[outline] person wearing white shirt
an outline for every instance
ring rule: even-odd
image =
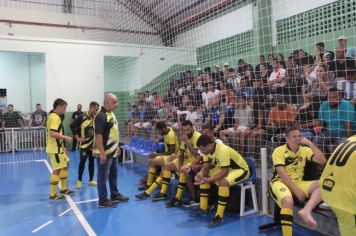
[[[274,88],[284,87],[286,84],[285,79],[286,75],[286,71],[285,69],[280,67],[280,62],[276,59],[274,59],[273,62],[273,71],[270,76],[268,80],[268,84]]]

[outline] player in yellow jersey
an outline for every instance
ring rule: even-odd
[[[78,178],[76,188],[80,189],[82,185],[82,176],[84,171],[86,160],[89,159],[89,163],[88,167],[89,173],[89,185],[95,186],[98,184],[94,180],[94,158],[92,154],[92,150],[94,141],[94,133],[93,124],[94,118],[97,113],[100,105],[96,102],[91,102],[89,106],[89,110],[88,111],[77,116],[77,117],[73,122],[73,132],[74,136],[80,144],[80,161],[78,169]]]
[[[304,181],[303,179],[305,166],[307,161],[312,161],[320,165],[324,165],[326,161],[323,153],[309,140],[302,136],[301,131],[297,128],[293,127],[286,130],[285,136],[286,138],[286,144],[276,148],[273,153],[272,157],[275,169],[274,174],[269,184],[269,193],[281,209],[280,213],[281,217],[282,232],[284,236],[292,236],[293,216],[294,201],[293,196],[297,198],[299,202],[304,203],[306,198],[310,198],[309,199],[304,208],[298,212],[299,216],[311,227],[316,227],[317,223],[312,216],[311,212],[321,201],[321,196],[318,181]]]
[[[181,141],[179,153],[178,158],[174,155],[171,160],[165,163],[163,170],[161,174],[151,186],[144,192],[136,195],[136,198],[143,200],[148,198],[157,187],[162,184],[161,191],[156,195],[152,197],[152,200],[155,201],[163,200],[167,199],[167,191],[170,180],[173,172],[179,172],[181,166],[192,162],[197,154],[197,148],[196,143],[201,133],[193,130],[193,126],[192,121],[186,120],[181,123]],[[177,193],[176,197],[178,196],[180,201],[186,184],[187,176],[185,173],[180,173],[179,180],[179,184]],[[196,194],[195,193],[194,189],[190,189],[192,195]]]
[[[75,192],[68,189],[67,186],[68,169],[69,163],[69,158],[64,143],[65,141],[69,142],[73,141],[71,137],[64,135],[64,131],[61,117],[65,114],[67,106],[67,102],[59,98],[54,101],[53,109],[48,116],[47,125],[47,142],[46,151],[49,157],[51,165],[53,170],[50,177],[50,200],[57,200],[65,198],[62,194],[74,194]],[[61,185],[61,194],[57,194],[57,188],[59,181]]]
[[[209,222],[209,227],[218,227],[222,222],[225,209],[229,195],[229,188],[249,178],[250,172],[248,164],[240,154],[232,148],[224,144],[216,144],[215,141],[205,134],[199,137],[197,144],[199,149],[199,150],[203,155],[203,166],[199,173],[195,177],[195,184],[200,186],[200,207],[192,212],[190,216],[197,216],[208,213],[208,200],[210,189],[210,184],[216,184],[218,187],[218,204],[217,211],[214,218]]]
[[[329,205],[337,217],[341,236],[347,236],[356,235],[356,134],[342,143],[337,147],[329,158],[321,177],[320,183],[322,199]]]
[[[174,154],[178,154],[179,148],[179,144],[177,136],[175,132],[172,128],[167,127],[165,121],[160,121],[156,124],[155,128],[159,134],[163,136],[164,140],[165,148],[165,152],[163,153],[151,153],[149,156],[149,165],[148,176],[146,185],[139,187],[139,190],[145,190],[149,188],[152,184],[154,180],[154,178],[156,174],[156,170],[158,166],[164,166],[164,165],[167,161],[171,161],[172,156],[170,155]]]

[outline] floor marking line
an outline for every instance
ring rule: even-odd
[[[27,161],[22,161],[8,162],[0,163],[0,165],[13,164],[26,163],[31,162],[35,162],[42,161],[44,160],[29,160]]]
[[[42,225],[32,231],[32,233],[36,233],[37,232],[48,225],[54,222],[52,221],[54,220],[51,220]]]
[[[77,204],[87,203],[90,202],[94,202],[98,201],[98,198],[94,199],[93,199],[81,201],[74,202]]]
[[[71,208],[86,232],[89,236],[96,236],[96,234],[89,224],[86,219],[80,211],[78,207],[76,205],[71,197],[67,195],[66,198],[67,201]],[[39,160],[43,162],[44,162],[46,166],[50,173],[53,171],[48,161],[46,160]]]
[[[60,217],[64,215],[73,209],[71,208],[68,209],[58,215],[59,217],[60,215]]]

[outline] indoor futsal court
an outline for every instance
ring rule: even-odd
[[[356,42],[356,0],[70,0],[0,0],[0,236],[24,235],[157,236],[209,235],[272,236],[356,236]]]
[[[258,225],[271,222],[271,217],[257,214],[242,218],[236,213],[228,214],[223,226],[215,229],[207,228],[207,216],[200,219],[189,217],[189,208],[166,209],[163,202],[151,204],[150,200],[141,202],[134,199],[134,195],[137,193],[138,179],[145,174],[145,166],[139,163],[119,165],[119,188],[121,192],[130,197],[130,202],[120,204],[117,208],[97,209],[97,192],[95,187],[87,187],[66,201],[56,202],[49,202],[47,198],[48,188],[47,184],[49,164],[45,153],[31,153],[1,154],[1,175],[3,190],[0,196],[1,202],[1,235],[108,235],[162,235],[166,234],[175,235],[193,234],[206,235],[230,235],[237,231],[241,235],[282,235],[278,230],[264,233],[258,233]],[[305,235],[316,236],[322,234],[297,226],[294,235]],[[76,174],[78,152],[71,155],[72,160],[69,174]],[[69,179],[69,185],[75,185],[76,179]],[[88,177],[84,174],[84,179]]]

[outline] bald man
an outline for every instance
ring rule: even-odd
[[[97,178],[97,184],[99,199],[98,208],[111,208],[116,207],[119,202],[126,202],[130,199],[118,192],[117,183],[118,164],[117,157],[121,152],[119,146],[119,127],[118,122],[113,112],[118,106],[118,98],[112,93],[105,94],[104,105],[94,119],[95,141],[96,148],[93,151],[93,156],[97,157],[97,166],[98,171]],[[106,184],[107,180],[109,180],[111,195],[110,199],[108,199]]]

